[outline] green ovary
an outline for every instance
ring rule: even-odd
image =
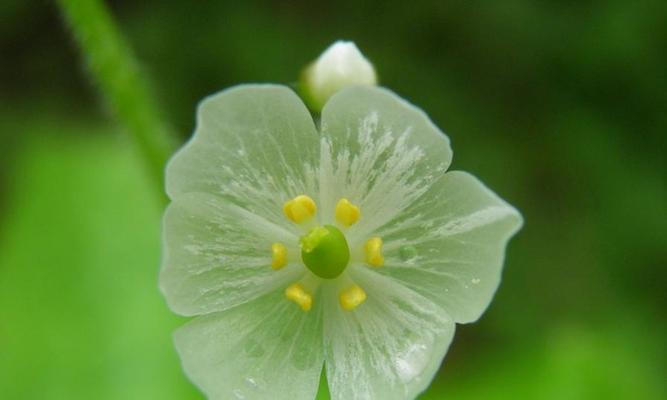
[[[330,225],[314,227],[310,232],[301,238],[300,242],[302,259],[305,265],[316,275],[321,278],[328,279],[332,279],[337,277],[344,271],[348,264],[350,256],[349,248],[344,235],[338,228]]]

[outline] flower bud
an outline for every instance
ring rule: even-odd
[[[322,53],[318,59],[305,69],[301,81],[301,90],[307,103],[313,111],[320,112],[326,102],[333,94],[347,86],[360,85],[377,85],[377,78],[374,67],[364,56],[353,42],[347,41],[337,41]]]

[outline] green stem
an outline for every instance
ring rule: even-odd
[[[110,104],[111,108],[132,138],[138,150],[145,160],[150,174],[164,199],[164,168],[167,160],[174,148],[175,141],[171,131],[158,111],[157,104],[141,74],[130,48],[115,25],[105,4],[99,0],[58,0],[59,5],[87,62],[87,65],[94,80],[99,87],[103,99]]]

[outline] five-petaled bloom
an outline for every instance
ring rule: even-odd
[[[171,160],[167,172],[167,189],[172,202],[164,217],[164,258],[160,284],[171,308],[179,314],[197,317],[175,333],[176,345],[188,377],[212,399],[314,399],[324,365],[332,399],[411,399],[426,388],[436,372],[453,337],[455,324],[475,321],[487,307],[499,283],[506,243],[523,222],[519,213],[466,172],[446,172],[452,157],[448,139],[421,111],[386,89],[368,86],[343,89],[328,100],[317,124],[301,101],[288,87],[275,85],[242,85],[209,97],[199,106],[196,131],[190,142]]]

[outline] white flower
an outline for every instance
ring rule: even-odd
[[[324,365],[333,400],[413,398],[428,386],[452,341],[455,324],[475,321],[488,305],[499,283],[506,242],[522,225],[519,213],[466,172],[446,172],[452,157],[448,139],[424,113],[386,89],[369,86],[349,87],[332,96],[322,111],[319,131],[304,104],[289,88],[275,85],[242,85],[211,96],[199,105],[195,136],[170,162],[167,172],[167,191],[172,200],[164,219],[164,259],[160,285],[172,310],[182,315],[198,317],[176,332],[176,344],[188,376],[212,399],[314,399]]]

